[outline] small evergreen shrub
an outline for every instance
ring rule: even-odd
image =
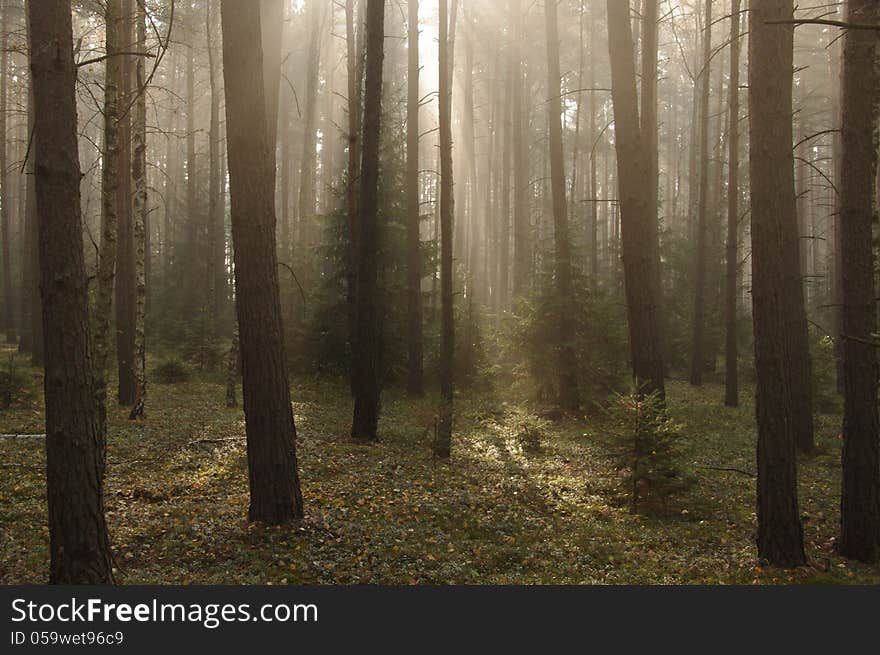
[[[657,394],[643,395],[633,393],[628,395],[617,395],[611,408],[613,442],[612,447],[616,468],[623,473],[622,487],[628,495],[632,512],[637,513],[643,510],[665,509],[670,498],[687,490],[694,482],[693,476],[684,466],[682,454],[682,437],[679,426],[670,419],[663,402]]]
[[[190,376],[190,372],[185,363],[179,357],[173,356],[164,359],[154,368],[153,375],[153,379],[160,384],[176,384],[186,382]]]
[[[5,370],[0,371],[0,408],[7,409],[13,405],[27,400],[32,396],[33,390],[31,382],[25,372],[16,367],[14,355],[10,355],[8,366]]]

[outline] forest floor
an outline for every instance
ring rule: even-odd
[[[450,463],[432,460],[433,405],[430,399],[414,403],[395,390],[383,394],[382,442],[364,446],[348,438],[351,403],[345,382],[297,379],[292,382],[306,518],[300,524],[269,528],[247,522],[248,487],[242,410],[225,408],[223,385],[204,379],[172,385],[150,384],[147,419],[129,423],[126,411],[111,405],[105,504],[118,582],[128,584],[490,583],[494,584],[669,583],[880,583],[880,568],[851,563],[833,554],[839,506],[839,456],[838,417],[824,415],[817,421],[817,454],[800,459],[800,498],[810,565],[790,572],[760,567],[754,545],[754,418],[750,400],[737,410],[721,407],[722,389],[709,383],[698,391],[681,382],[669,383],[669,408],[687,437],[686,458],[698,474],[697,484],[658,515],[632,515],[622,494],[601,419],[587,418],[553,423],[540,420],[528,404],[515,404],[489,392],[467,392],[457,399],[457,421]],[[0,438],[0,584],[44,582],[48,565],[43,441]],[[42,433],[42,409],[36,393],[31,401],[0,412],[0,433]],[[542,437],[540,452],[524,452],[519,435],[525,426]]]

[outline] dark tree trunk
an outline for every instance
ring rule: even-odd
[[[876,31],[852,30],[844,34],[842,106],[841,219],[841,256],[846,265],[842,270],[843,301],[844,407],[843,436],[840,552],[845,556],[867,562],[875,562],[880,556],[880,423],[877,400],[878,374],[877,352],[873,344],[876,322],[872,241],[872,222],[876,214],[876,181],[878,142],[876,128],[880,112],[880,79],[876,66],[878,39]],[[880,3],[876,0],[849,0],[847,22],[873,25],[880,22]]]
[[[221,200],[221,185],[223,181],[220,176],[221,145],[220,138],[220,103],[221,99],[219,49],[217,45],[217,32],[219,13],[219,3],[215,0],[210,0],[206,5],[206,28],[210,86],[209,161],[208,255],[208,301],[212,330],[218,330],[220,319],[223,314],[226,296],[224,210]]]
[[[725,301],[725,405],[731,407],[738,406],[738,369],[737,308],[738,255],[739,192],[739,106],[740,28],[740,0],[732,0],[731,11],[731,31],[730,36],[731,52],[729,88],[729,112],[728,141],[729,157],[726,258]]]
[[[441,396],[437,430],[434,446],[434,454],[444,460],[451,455],[451,442],[453,422],[453,406],[454,388],[453,383],[454,339],[453,275],[453,214],[454,210],[451,112],[453,59],[450,51],[449,0],[439,0],[439,83],[438,102],[439,106],[440,172],[441,306],[440,388]]]
[[[76,71],[73,54],[71,7],[69,0],[48,0],[28,3],[31,62],[36,117],[34,143],[42,302],[46,360],[45,375],[47,483],[50,548],[50,584],[107,584],[113,582],[110,550],[103,505],[104,441],[89,330],[87,286],[83,251],[75,87]]]
[[[658,278],[656,207],[651,207],[649,190],[643,183],[649,171],[648,158],[640,129],[632,35],[628,3],[621,3],[617,0],[607,0],[612,81],[612,95],[615,123],[615,136],[618,164],[618,191],[621,216],[621,231],[630,341],[634,383],[638,393],[658,393],[661,397],[665,396],[659,309],[655,285],[650,281]]]
[[[798,269],[798,252],[792,148],[793,27],[786,25],[767,25],[768,21],[792,19],[792,0],[752,0],[750,13],[749,80],[750,160],[753,277],[752,288],[756,383],[756,409],[758,433],[757,460],[758,473],[757,484],[758,554],[773,565],[797,566],[805,563],[803,532],[798,511],[797,477],[795,449],[796,439],[792,400],[793,374],[789,309],[784,296],[800,289],[800,279],[792,280],[791,272]]]
[[[0,256],[2,287],[0,327],[4,332],[7,343],[15,343],[14,310],[11,256],[12,251],[11,244],[12,233],[11,226],[11,207],[13,195],[9,187],[9,180],[7,158],[7,112],[8,58],[9,9],[5,0],[0,5],[0,16],[2,20],[0,27],[0,133],[3,137],[0,146],[0,248]]]
[[[360,139],[361,135],[363,62],[362,57],[362,28],[355,28],[362,17],[361,13],[355,11],[355,0],[346,0],[346,47],[348,110],[348,151],[346,197],[346,204],[349,233],[347,304],[350,347],[354,350],[356,338],[356,326],[355,321],[357,296],[356,291],[357,281],[359,242],[358,205],[358,186],[360,182]],[[351,390],[354,394],[354,375],[352,377]]]
[[[411,396],[420,397],[424,394],[423,371],[423,344],[421,278],[419,169],[419,48],[418,0],[408,0],[408,69],[406,190],[407,212],[407,280],[408,302],[408,391]]]
[[[261,37],[259,4],[222,0],[221,11],[230,187],[235,265],[236,306],[240,338],[243,398],[246,423],[250,492],[249,520],[277,524],[303,517],[303,506],[296,461],[296,436],[284,355],[275,235],[274,184],[275,170],[266,118],[262,64]]]
[[[353,371],[355,400],[351,436],[356,439],[377,440],[377,433],[381,384],[379,366],[378,290],[377,279],[379,247],[378,198],[379,160],[382,76],[384,53],[384,0],[367,0],[366,25],[366,73],[364,103],[364,131],[359,200],[359,239],[356,326],[357,333]]]
[[[573,346],[572,321],[566,320],[564,316],[566,305],[571,302],[572,290],[572,265],[565,183],[565,177],[561,119],[562,115],[560,80],[558,20],[556,0],[547,0],[545,4],[546,40],[548,67],[548,116],[550,143],[550,157],[555,250],[555,271],[559,327],[557,349],[560,405],[567,410],[575,410],[579,404],[576,358]]]
[[[131,164],[132,156],[132,56],[121,56],[121,82],[119,86],[120,114],[118,123],[119,129],[118,181],[117,194],[117,253],[115,283],[117,363],[118,375],[118,401],[121,406],[132,406],[135,401],[136,386],[134,365],[135,359],[136,285],[135,267],[132,174]],[[119,48],[131,53],[133,41],[134,0],[123,0],[120,15],[118,42]]]
[[[32,152],[26,164],[25,233],[25,250],[24,279],[26,301],[23,305],[24,324],[28,328],[31,353],[31,363],[35,366],[44,366],[44,345],[42,325],[42,315],[39,283],[40,279],[39,262],[39,234],[36,199],[34,157]],[[32,134],[35,123],[33,89],[32,81],[28,79],[27,120],[28,134]]]

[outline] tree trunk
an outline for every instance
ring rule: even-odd
[[[132,174],[134,185],[134,202],[133,231],[135,255],[136,296],[135,300],[134,355],[133,369],[135,385],[134,403],[128,419],[132,420],[143,417],[146,402],[145,323],[147,292],[145,269],[146,247],[147,243],[146,226],[148,211],[147,203],[146,154],[146,95],[145,80],[146,30],[145,23],[147,14],[139,1],[136,13],[136,50],[139,54],[136,59],[135,80],[137,94],[134,105]]]
[[[315,188],[316,132],[315,128],[317,110],[321,40],[322,9],[318,6],[323,4],[321,0],[309,0],[306,8],[309,24],[309,38],[305,104],[303,120],[303,148],[302,152],[298,209],[301,237],[309,244],[311,237],[305,227],[311,225],[315,212],[316,193]]]
[[[0,146],[0,245],[2,249],[0,255],[2,287],[0,327],[4,331],[7,343],[15,343],[16,339],[14,324],[14,310],[11,257],[11,214],[12,194],[9,188],[9,181],[7,157],[7,98],[8,76],[8,42],[9,24],[8,17],[9,9],[5,0],[0,5],[0,15],[2,19],[0,26],[0,133],[3,137]]]
[[[878,39],[876,31],[850,30],[844,34],[843,86],[842,91],[842,150],[840,199],[841,203],[841,253],[846,265],[843,269],[843,340],[844,367],[843,472],[839,550],[843,555],[866,562],[875,562],[880,556],[880,421],[877,402],[878,364],[875,346],[876,320],[872,242],[872,222],[876,214],[876,184],[878,141],[876,127],[880,113],[880,81],[876,66]],[[847,21],[851,23],[874,24],[880,22],[880,2],[876,0],[849,0]]]
[[[117,252],[115,282],[117,363],[118,375],[118,401],[121,406],[133,406],[135,399],[135,381],[134,372],[135,350],[135,297],[136,293],[134,240],[132,208],[132,178],[131,174],[132,146],[132,97],[131,93],[132,57],[128,55],[120,55],[120,82],[118,86],[120,112],[118,124],[119,147],[117,181]],[[124,51],[131,52],[134,5],[134,0],[122,0],[119,18],[118,46]]]
[[[379,248],[378,195],[381,104],[384,49],[384,0],[367,0],[366,27],[366,72],[364,103],[364,130],[359,199],[359,239],[356,323],[357,335],[353,366],[354,408],[351,436],[356,439],[374,441],[378,438],[377,434],[381,385],[379,366],[380,336],[378,326],[378,296],[377,279]]]
[[[75,86],[77,73],[73,53],[71,5],[68,0],[48,0],[27,3],[35,113],[34,145],[43,319],[46,357],[45,378],[47,483],[50,563],[50,584],[108,584],[113,582],[111,558],[103,504],[104,438],[89,329],[87,284],[83,250]]]
[[[740,55],[740,0],[732,0],[730,41],[731,47],[729,93],[728,158],[728,187],[725,297],[725,406],[738,407],[738,366],[737,311],[739,196],[739,79]]]
[[[408,301],[408,391],[411,396],[420,397],[424,394],[423,371],[423,342],[421,286],[420,217],[419,171],[419,49],[418,0],[408,0],[408,68],[406,190],[407,212],[407,279]]]
[[[451,113],[452,105],[452,74],[454,63],[450,50],[449,0],[439,0],[439,83],[438,98],[439,110],[440,168],[441,296],[440,386],[441,396],[434,455],[444,460],[450,457],[453,420],[454,383],[453,379],[454,345],[453,266],[453,215],[454,211]]]
[[[622,258],[624,270],[633,375],[637,393],[655,393],[665,396],[659,310],[655,284],[649,282],[658,278],[658,252],[656,220],[656,207],[650,206],[650,193],[643,183],[648,174],[648,159],[639,123],[632,35],[628,3],[621,3],[617,0],[607,0],[612,84],[612,95],[615,123],[615,137],[618,165],[618,194],[621,217]]]
[[[791,273],[799,267],[792,150],[792,107],[793,29],[790,25],[767,25],[768,21],[792,19],[792,0],[752,0],[750,11],[749,80],[750,161],[753,277],[752,286],[756,381],[756,409],[758,433],[757,460],[758,473],[757,484],[758,554],[773,565],[797,566],[805,563],[802,528],[798,510],[797,477],[795,450],[796,438],[792,400],[793,379],[791,326],[785,294],[795,293],[800,284],[798,275],[793,281]]]
[[[576,356],[573,346],[572,322],[564,318],[565,306],[572,301],[572,273],[571,252],[565,182],[564,158],[562,139],[562,105],[561,100],[557,0],[548,0],[545,5],[547,59],[548,63],[548,116],[550,143],[550,157],[555,253],[555,270],[559,329],[557,346],[560,405],[567,410],[576,410],[579,404]]]
[[[513,295],[518,296],[525,292],[529,284],[530,258],[530,233],[528,161],[527,122],[524,96],[521,50],[521,44],[524,32],[522,9],[522,0],[511,0],[510,8],[513,15],[514,28],[513,45],[511,52],[511,67],[514,75],[512,104],[513,120],[514,182],[514,240]]]
[[[221,8],[229,170],[235,265],[236,306],[240,338],[244,408],[246,424],[250,495],[249,520],[277,524],[303,517],[303,506],[296,461],[296,434],[284,356],[275,236],[274,181],[275,166],[268,136],[261,48],[253,46],[262,42],[259,5],[231,0],[222,0]]]
[[[705,366],[705,294],[708,252],[707,252],[709,176],[709,104],[711,80],[712,34],[712,0],[705,0],[705,18],[704,22],[702,67],[699,73],[701,84],[699,120],[699,144],[700,151],[699,194],[697,213],[694,275],[694,300],[692,322],[692,339],[690,383],[698,387],[702,384],[703,370]]]
[[[220,102],[221,98],[219,49],[217,42],[218,13],[219,3],[215,0],[210,0],[206,5],[206,29],[210,84],[209,163],[208,255],[208,303],[212,330],[217,332],[224,308],[226,293],[225,260],[224,208],[221,202],[221,185],[223,181],[220,176]]]

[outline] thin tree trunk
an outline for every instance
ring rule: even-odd
[[[424,394],[423,373],[423,345],[422,322],[420,228],[419,158],[419,45],[418,0],[408,0],[408,67],[406,189],[407,215],[407,275],[408,311],[408,391],[411,396],[420,397]]]
[[[513,118],[514,179],[514,240],[513,295],[518,296],[524,293],[528,286],[530,265],[530,235],[528,161],[527,122],[524,96],[521,51],[521,44],[524,32],[522,11],[522,0],[511,0],[514,28],[513,46],[511,52],[511,67],[514,75],[512,104]]]
[[[45,341],[46,460],[50,566],[49,582],[55,584],[108,584],[113,582],[111,556],[103,503],[104,437],[89,327],[87,284],[83,250],[83,228],[80,204],[80,172],[77,141],[76,70],[73,53],[71,6],[69,0],[45,0],[27,3],[35,113],[34,146],[43,318]]]
[[[9,181],[7,155],[7,99],[8,77],[8,57],[9,9],[5,0],[0,5],[0,15],[2,19],[0,26],[0,138],[0,194],[0,245],[2,249],[0,254],[2,285],[2,296],[0,300],[2,312],[0,329],[4,330],[7,343],[16,343],[11,257],[12,252],[11,243],[12,236],[11,223],[11,207],[13,195],[9,187]]]
[[[738,248],[739,198],[739,76],[740,58],[740,0],[732,0],[731,11],[731,28],[730,39],[731,47],[729,93],[728,158],[728,184],[725,305],[725,405],[731,407],[738,406],[738,361],[737,316]]]

